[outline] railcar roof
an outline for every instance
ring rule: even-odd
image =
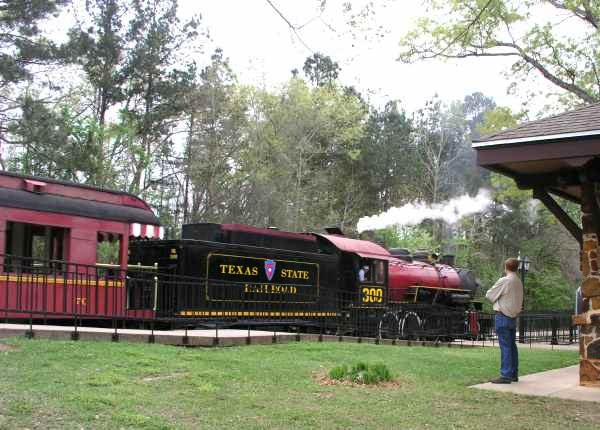
[[[4,207],[22,209],[79,216],[90,218],[111,220],[132,223],[159,225],[160,221],[151,211],[136,207],[89,200],[84,203],[82,199],[74,198],[51,194],[37,194],[25,191],[6,188],[0,188],[0,207]]]
[[[84,184],[50,178],[27,175],[6,171],[0,170],[0,176],[3,176],[17,178],[25,180],[40,181],[46,183],[55,184],[73,188],[77,188],[95,191],[98,192],[122,196],[126,196],[144,203],[150,211],[150,208],[144,200],[134,194],[122,191],[105,188]]]
[[[369,258],[375,258],[388,259],[392,256],[387,249],[375,243],[368,241],[348,238],[340,235],[314,234],[330,242],[341,251],[354,253]]]

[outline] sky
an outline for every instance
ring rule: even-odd
[[[510,60],[504,58],[455,60],[444,62],[431,60],[406,65],[396,60],[400,50],[399,41],[402,35],[414,27],[415,19],[428,13],[420,1],[410,0],[376,0],[373,14],[363,20],[353,29],[347,22],[351,13],[343,13],[343,0],[329,0],[323,13],[319,14],[319,0],[270,0],[294,26],[303,26],[298,32],[300,40],[266,0],[180,0],[180,14],[182,18],[195,14],[202,15],[202,24],[209,32],[211,40],[205,44],[205,58],[198,63],[204,63],[215,47],[221,47],[242,84],[251,84],[274,89],[289,79],[291,70],[295,68],[301,70],[304,60],[314,52],[320,52],[330,56],[341,65],[342,70],[339,80],[345,85],[353,85],[375,105],[380,105],[391,99],[399,100],[404,108],[410,112],[422,107],[426,101],[437,94],[444,101],[462,100],[464,96],[479,91],[492,97],[498,105],[507,106],[518,111],[521,107],[521,101],[517,96],[507,94],[508,80],[502,73],[510,67]],[[353,10],[359,10],[367,1],[353,0]]]

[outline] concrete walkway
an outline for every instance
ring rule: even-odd
[[[518,383],[504,384],[499,384],[485,383],[472,386],[472,388],[533,396],[552,397],[570,400],[600,402],[600,388],[590,387],[584,387],[579,385],[579,365],[547,371],[520,377]]]
[[[250,344],[268,344],[295,340],[297,336],[293,333],[253,330],[221,329],[175,330],[154,330],[126,329],[120,328],[116,330],[110,328],[61,326],[49,325],[36,325],[30,326],[26,324],[0,324],[0,338],[15,337],[32,337],[38,339],[71,340],[116,341],[155,343],[170,345],[201,346],[228,346]]]
[[[153,343],[187,346],[226,346],[256,344],[267,344],[300,341],[315,341],[376,343],[388,345],[437,347],[446,348],[470,348],[497,347],[499,343],[490,341],[467,341],[441,342],[414,340],[399,340],[367,338],[361,338],[349,336],[324,335],[286,332],[280,331],[230,329],[160,330],[127,329],[121,328],[117,329],[80,326],[64,326],[35,324],[31,326],[27,324],[0,324],[0,338],[13,337],[30,337],[42,339],[72,340],[117,341]],[[562,345],[553,345],[541,343],[519,344],[520,348],[536,348],[560,350],[578,350],[578,344]]]
[[[451,343],[427,341],[418,341],[365,338],[348,336],[326,335],[267,331],[263,330],[216,329],[181,330],[161,330],[119,329],[73,326],[13,324],[0,324],[0,339],[10,337],[24,337],[40,339],[73,340],[114,341],[157,343],[169,345],[192,346],[227,346],[257,344],[268,344],[303,341],[348,342],[405,346],[416,346],[446,348],[481,348],[479,344],[470,342],[458,343]]]

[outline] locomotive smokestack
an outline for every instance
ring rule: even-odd
[[[331,227],[327,227],[323,229],[329,234],[334,235],[345,236],[343,232],[339,227],[335,226]]]

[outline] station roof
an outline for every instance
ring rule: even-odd
[[[473,147],[477,152],[478,165],[514,178],[520,188],[529,189],[541,189],[576,202],[580,202],[581,192],[581,167],[593,160],[600,160],[600,103],[595,103],[561,114],[542,119],[521,124],[517,127],[479,138],[473,142]],[[591,169],[597,171],[600,177],[600,169]]]
[[[534,121],[526,122],[515,127],[482,137],[474,142],[473,147],[477,148],[485,146],[495,146],[505,144],[553,140],[556,139],[567,139],[600,136],[600,103],[595,103],[571,111]]]

